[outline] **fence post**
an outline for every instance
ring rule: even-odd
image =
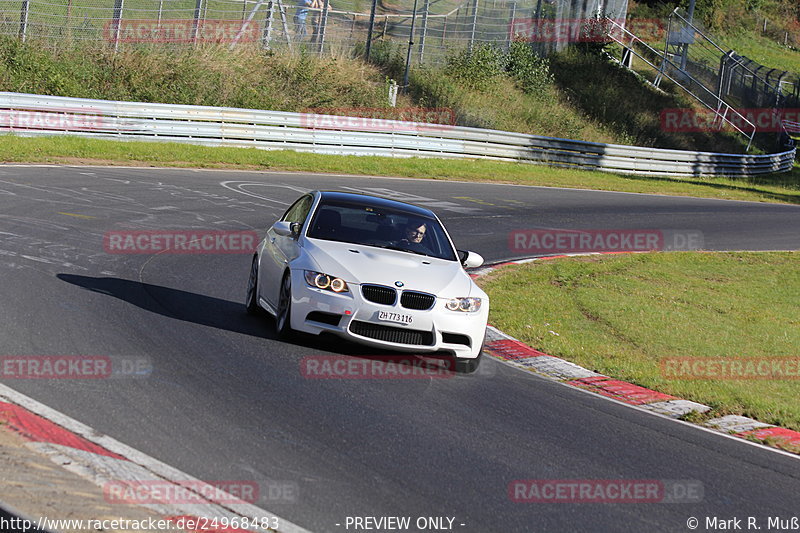
[[[25,41],[27,36],[27,32],[29,11],[29,0],[23,0],[20,16],[20,23],[19,36],[23,43]]]
[[[424,57],[424,51],[425,41],[427,30],[428,16],[430,1],[428,0],[424,0],[423,15],[421,28],[421,32],[419,46],[419,63],[422,64]]]
[[[286,14],[286,9],[281,0],[274,0],[276,1],[284,35],[286,40],[287,46],[290,51],[292,48],[292,37],[289,30]]]
[[[192,42],[196,45],[197,42],[201,24],[200,22],[202,14],[202,8],[203,0],[196,0],[196,4],[194,12],[194,17],[191,36]]]
[[[668,20],[668,25],[666,33],[665,40],[664,50],[659,67],[658,73],[654,79],[653,83],[654,87],[658,88],[659,87],[665,71],[667,67],[667,62],[668,60],[667,55],[669,47],[670,40],[670,36],[672,24],[672,16],[671,14]]]
[[[114,52],[117,53],[119,45],[121,28],[122,16],[124,5],[124,0],[115,0],[114,5],[113,17],[114,31]]]
[[[409,37],[407,53],[404,76],[403,89],[407,94],[409,81],[409,74],[412,51],[416,16],[417,10],[417,0],[414,0],[410,31],[409,32]]]
[[[268,3],[267,17],[263,34],[262,41],[262,48],[267,50],[270,48],[270,44],[272,37],[273,26],[274,16],[274,2],[271,0]]]
[[[471,31],[469,44],[468,47],[468,53],[471,54],[473,49],[476,31],[477,22],[478,4],[478,0],[474,0],[473,5],[473,14]]]
[[[66,23],[66,30],[67,40],[71,42],[72,36],[72,30],[71,26],[72,22],[72,0],[68,0],[67,4]]]
[[[366,61],[369,61],[371,50],[374,29],[375,19],[376,12],[377,0],[373,0],[371,7],[367,39],[365,47],[365,57]]]
[[[516,12],[517,3],[514,1],[511,6],[511,10],[509,22],[508,37],[508,41],[507,50],[510,50],[510,48],[515,36],[514,33],[514,23]]]
[[[320,26],[319,44],[318,53],[320,54],[323,52],[325,37],[329,7],[329,0],[325,0],[321,17]]]

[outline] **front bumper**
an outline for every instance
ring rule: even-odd
[[[437,298],[432,308],[424,311],[402,307],[398,298],[394,305],[377,304],[363,298],[360,285],[349,284],[350,292],[339,294],[311,287],[306,284],[302,271],[292,271],[292,301],[291,324],[294,329],[311,334],[329,332],[365,345],[406,352],[429,353],[440,351],[448,352],[460,358],[477,358],[483,345],[488,317],[488,301],[484,301],[479,312],[467,313],[447,310],[444,306],[447,299]],[[377,318],[381,311],[408,316],[412,319],[409,324],[397,323]]]

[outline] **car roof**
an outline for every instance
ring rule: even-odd
[[[407,203],[371,195],[336,191],[319,191],[322,203],[329,201],[339,201],[380,208],[386,208],[400,210],[404,211],[428,218],[435,218],[434,213],[429,209]]]

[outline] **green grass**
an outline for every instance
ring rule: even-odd
[[[753,32],[729,34],[723,37],[724,44],[739,53],[763,65],[788,71],[796,75],[800,74],[800,52],[792,50],[773,40]]]
[[[549,354],[561,357],[597,372],[711,406],[716,414],[740,414],[800,431],[800,380],[676,380],[662,374],[659,362],[672,357],[713,358],[745,357],[749,358],[800,357],[800,253],[681,253],[642,254],[562,259],[504,268],[480,282],[492,299],[490,322],[509,334]]]
[[[744,50],[749,49],[753,43],[757,47],[766,44],[762,42],[752,43],[748,41],[761,41],[763,37],[782,47],[785,53],[789,51],[783,44],[785,39],[787,44],[796,46],[800,41],[800,4],[795,0],[696,0],[695,22],[708,33],[713,35],[720,46],[727,50],[728,38],[740,36],[742,49],[736,52],[747,54]],[[656,18],[666,18],[677,5],[686,9],[689,2],[674,0],[631,0],[628,5],[628,14],[635,18],[645,19]],[[768,21],[766,33],[762,33],[764,18]],[[773,67],[781,66],[774,63]]]
[[[21,163],[118,164],[154,166],[246,169],[337,173],[483,182],[491,182],[541,186],[566,187],[630,192],[800,204],[799,176],[774,175],[752,180],[736,180],[724,178],[692,179],[652,178],[641,176],[625,176],[602,172],[555,168],[541,165],[484,161],[458,161],[437,159],[346,156],[335,156],[284,151],[265,151],[256,149],[205,147],[174,143],[126,142],[69,137],[28,138],[5,135],[0,138],[0,161]]]
[[[77,45],[51,50],[36,42],[20,43],[16,38],[0,38],[0,90],[4,91],[100,99],[199,105],[224,106],[285,111],[300,111],[307,108],[330,107],[388,107],[384,77],[375,68],[360,61],[344,57],[318,57],[305,54],[270,54],[249,48],[230,51],[223,47],[209,45],[191,49],[146,48],[124,49],[115,54],[111,48],[91,44]]]

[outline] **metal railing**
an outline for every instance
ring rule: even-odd
[[[617,21],[609,19],[608,23],[610,27],[609,37],[620,45],[631,54],[650,67],[657,73],[653,83],[657,88],[662,78],[667,78],[678,86],[704,106],[715,113],[718,129],[726,127],[741,134],[748,139],[747,150],[749,150],[757,130],[755,125],[731,105],[684,69],[672,58],[666,52],[659,52],[622,25]]]
[[[14,93],[0,93],[0,132],[26,136],[41,135],[73,135],[103,139],[178,142],[212,146],[251,147],[270,150],[292,150],[326,154],[483,159],[547,164],[553,166],[607,171],[616,173],[667,176],[744,176],[789,171],[793,166],[795,150],[769,155],[749,155],[683,151],[587,142],[492,130],[427,123],[229,108],[132,102],[120,102]]]

